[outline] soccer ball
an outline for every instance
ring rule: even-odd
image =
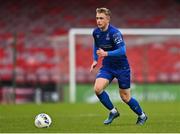
[[[47,128],[51,125],[52,121],[50,116],[48,114],[42,113],[40,114],[38,114],[35,118],[35,119],[34,123],[37,128]]]

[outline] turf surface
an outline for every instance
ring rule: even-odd
[[[141,104],[147,114],[149,118],[147,122],[144,126],[139,126],[135,125],[136,120],[136,116],[125,104],[121,103],[116,104],[116,106],[119,110],[121,114],[121,117],[116,119],[112,124],[108,125],[103,125],[103,121],[107,116],[108,112],[103,108],[101,104],[88,104],[82,103],[70,104],[64,103],[35,105],[37,104],[15,105],[0,105],[0,132],[2,133],[6,132],[7,133],[12,132],[17,133],[21,132],[26,133],[34,132],[41,133],[49,132],[47,133],[73,133],[71,132],[78,133],[97,133],[101,132],[106,133],[122,133],[126,132],[130,133],[134,132],[139,133],[145,133],[158,132],[165,133],[167,132],[172,133],[177,132],[175,133],[180,133],[180,102],[143,102]],[[51,116],[53,121],[51,126],[48,128],[39,129],[34,126],[34,118],[37,114],[42,112],[45,112]]]

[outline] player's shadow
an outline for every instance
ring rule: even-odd
[[[136,124],[128,123],[118,124],[120,123],[115,123],[113,124],[114,123],[107,125],[104,126],[116,126],[114,127],[119,126],[136,126]]]

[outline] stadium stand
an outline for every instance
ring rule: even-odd
[[[94,12],[97,7],[105,5],[111,9],[113,13],[113,18],[112,23],[117,26],[125,28],[180,28],[180,17],[176,17],[180,12],[180,4],[176,1],[169,0],[163,1],[164,0],[154,1],[149,0],[145,1],[141,0],[136,7],[136,1],[127,0],[119,1],[120,0],[102,1],[88,0],[84,1],[78,0],[69,0],[65,1],[57,0],[53,1],[49,0],[31,0],[27,1],[23,0],[14,0],[8,1],[0,0],[0,78],[1,81],[12,80],[13,64],[13,52],[11,51],[13,47],[14,39],[16,39],[17,51],[17,56],[16,69],[17,77],[16,79],[18,83],[31,82],[36,82],[45,83],[49,81],[54,82],[60,81],[63,82],[68,82],[69,77],[68,64],[69,66],[68,53],[68,45],[67,36],[68,30],[72,27],[94,27],[95,25]],[[162,45],[154,44],[128,47],[128,54],[133,70],[134,78],[133,76],[133,81],[138,82],[180,82],[180,42],[173,41],[169,40]],[[77,64],[77,80],[81,82],[88,82],[93,80],[93,77],[89,75],[88,69],[92,60],[90,56],[91,54],[91,46],[84,46],[81,44],[77,44],[76,51],[82,56],[77,56],[76,62]],[[146,54],[146,63],[144,63],[142,53]],[[81,62],[84,61],[83,57],[87,57],[86,62]],[[146,64],[147,68],[143,69]],[[72,6],[68,6],[70,2]]]

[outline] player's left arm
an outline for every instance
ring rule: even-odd
[[[118,49],[111,51],[104,51],[103,49],[99,48],[100,49],[96,51],[98,52],[96,52],[99,57],[113,56],[118,56],[125,55],[126,54],[125,49],[125,47],[124,46],[120,46]]]
[[[126,50],[125,45],[122,45],[118,47],[118,49],[112,51],[108,51],[107,54],[107,56],[121,56],[126,54]]]
[[[123,38],[120,32],[116,32],[118,33],[114,33],[112,39],[113,37],[113,41],[114,43],[117,47],[118,48],[112,51],[108,51],[107,53],[107,56],[119,56],[127,54],[126,53],[126,49],[125,44],[123,40]]]
[[[118,57],[126,54],[126,49],[125,44],[123,40],[123,38],[120,32],[116,32],[118,33],[114,33],[112,37],[113,41],[113,42],[116,46],[118,48],[112,51],[104,51],[103,49],[99,48],[100,49],[96,51],[98,52],[96,52],[99,57],[113,56],[117,56]]]

